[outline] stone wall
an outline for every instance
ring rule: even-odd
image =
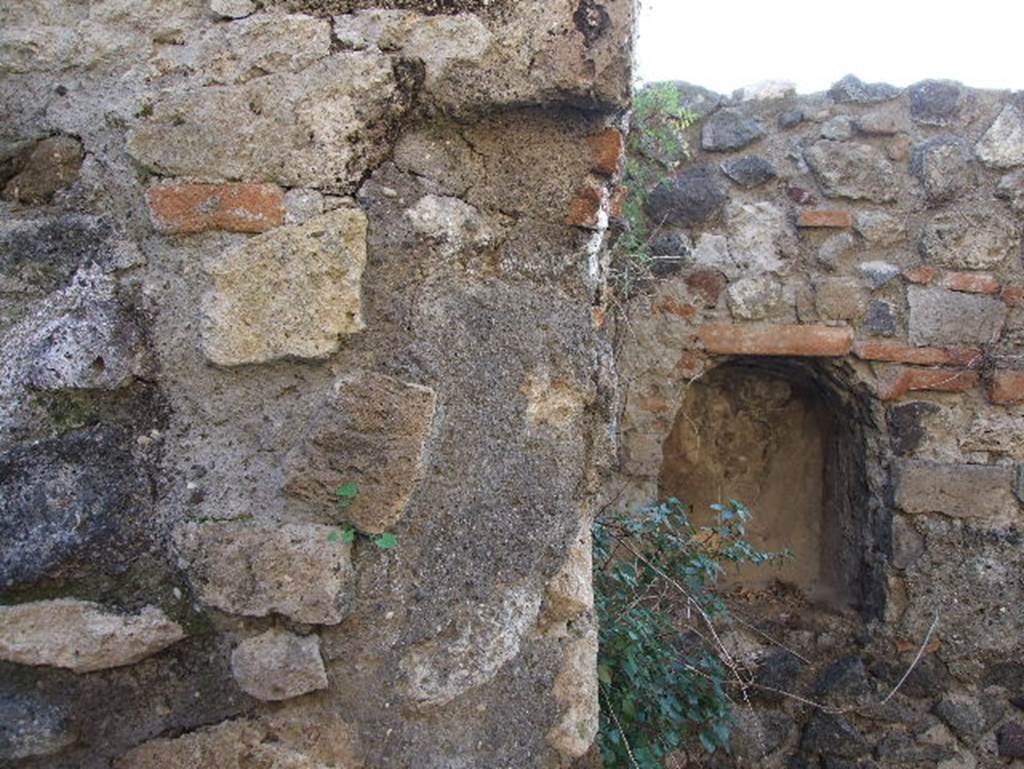
[[[816,602],[809,591],[754,583],[738,597],[747,624],[728,629],[728,646],[752,673],[751,708],[740,706],[735,759],[716,758],[715,765],[779,767],[994,767],[1024,765],[1024,551],[1022,545],[1024,378],[1024,104],[1019,93],[974,91],[950,82],[928,81],[902,89],[846,78],[824,94],[798,96],[781,89],[756,89],[730,97],[679,84],[682,101],[700,117],[688,135],[693,157],[660,157],[671,167],[645,197],[655,276],[629,304],[617,328],[617,361],[622,393],[620,476],[609,488],[620,500],[643,499],[671,490],[681,453],[743,480],[746,464],[774,462],[771,410],[791,408],[800,390],[816,391],[845,432],[825,469],[824,484],[841,490],[821,506],[819,523],[840,533],[819,543],[822,560],[838,565],[845,602],[837,606]],[[707,394],[728,370],[766,382],[781,376],[793,383],[749,388],[745,396],[759,400],[744,418]],[[921,648],[924,656],[893,696],[888,696]],[[686,410],[703,401],[719,411],[694,415]],[[765,494],[765,502],[785,515],[785,502]],[[744,499],[756,513],[759,499]]]
[[[30,0],[0,7],[0,605],[0,765],[23,768],[292,767],[556,767],[586,752],[597,727],[587,518],[600,471],[610,465],[610,346],[593,320],[604,299],[603,233],[622,142],[616,127],[631,96],[631,0],[410,0],[403,2],[331,0]],[[345,509],[335,489],[354,482],[359,493]],[[373,536],[395,534],[399,546],[379,549]]]

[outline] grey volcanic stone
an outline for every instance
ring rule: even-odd
[[[18,162],[19,172],[8,182],[3,191],[3,198],[31,204],[41,204],[49,201],[57,191],[67,188],[77,179],[84,155],[82,145],[78,140],[68,136],[56,136],[41,140]]]
[[[901,734],[890,734],[883,739],[876,748],[876,755],[882,761],[883,765],[900,766],[932,767],[955,756],[955,752],[947,747],[939,745],[915,742],[909,736]]]
[[[863,325],[864,329],[874,336],[893,336],[897,330],[897,315],[894,306],[889,302],[881,300],[873,300],[868,305]]]
[[[780,128],[785,130],[796,126],[803,122],[804,118],[803,110],[795,109],[785,111],[779,114],[777,121]]]
[[[828,120],[821,126],[820,133],[821,137],[827,139],[837,141],[843,141],[852,138],[854,131],[853,123],[849,116],[843,115],[838,115]]]
[[[930,287],[910,286],[908,290],[910,342],[916,345],[928,345],[987,344],[996,340],[1001,332],[1007,313],[1006,306],[998,299],[982,295],[976,295]]]
[[[1007,174],[1002,177],[997,185],[995,193],[996,197],[1009,201],[1011,206],[1012,210],[1018,214],[1024,213],[1024,170],[1019,170]]]
[[[751,689],[750,698],[766,702],[781,702],[785,700],[786,694],[794,692],[803,664],[794,654],[782,649],[776,649],[770,653],[760,662],[755,673],[755,681],[757,688]]]
[[[688,256],[693,249],[693,243],[688,233],[678,230],[666,230],[662,229],[655,235],[650,244],[651,254],[655,256],[664,256],[681,257]]]
[[[801,743],[801,750],[810,753],[826,754],[849,758],[856,758],[869,752],[870,746],[864,737],[851,723],[841,716],[818,712],[805,727]]]
[[[957,197],[968,187],[974,184],[975,180],[972,165],[972,156],[966,143],[958,137],[945,135],[929,139],[915,146],[912,154],[910,168],[911,172],[921,184],[929,204],[934,205],[950,201]]]
[[[233,674],[243,691],[258,699],[266,701],[276,701],[293,698],[313,691],[327,689],[328,683],[325,668],[320,652],[319,638],[315,635],[299,636],[281,629],[271,629],[258,636],[242,641],[233,652],[231,662]]]
[[[732,151],[741,149],[751,144],[764,136],[766,132],[764,125],[757,119],[749,117],[734,109],[723,109],[714,113],[703,123],[701,135],[701,147],[707,151]]]
[[[900,89],[886,83],[865,83],[852,74],[846,76],[834,84],[827,94],[837,103],[870,103],[886,101],[896,98],[900,93]]]
[[[962,87],[957,83],[951,81],[927,80],[909,86],[910,108],[910,117],[916,122],[927,125],[944,126],[955,120],[959,113],[962,91]]]
[[[1024,758],[1024,725],[1014,722],[1010,722],[1001,727],[997,733],[997,743],[999,755],[1006,758]]]
[[[928,416],[938,413],[939,407],[935,404],[925,401],[917,401],[894,407],[887,413],[887,425],[891,434],[893,449],[897,455],[905,455],[913,453],[923,442],[927,434],[923,421]]]
[[[919,244],[919,251],[926,260],[936,265],[953,269],[981,270],[997,268],[1005,263],[1010,256],[1017,253],[1020,245],[1020,228],[1014,221],[996,212],[958,211],[938,214],[922,228]]]
[[[149,476],[131,454],[132,436],[117,428],[100,426],[25,445],[0,453],[0,508],[5,512],[0,518],[0,588],[12,587],[44,578],[77,577],[92,573],[116,574],[125,570],[150,541],[152,503]]]
[[[900,269],[895,265],[888,262],[880,261],[870,261],[859,264],[859,272],[866,278],[873,289],[880,288],[892,280],[900,274]]]
[[[774,165],[766,159],[758,156],[746,156],[722,162],[721,166],[723,173],[742,187],[751,188],[761,185],[777,177],[778,173]]]
[[[648,196],[644,204],[646,214],[655,225],[670,225],[689,226],[707,221],[720,211],[728,199],[727,195],[716,182],[715,177],[710,168],[706,166],[699,166],[684,171],[672,179],[661,182]]]
[[[997,168],[1010,168],[1024,164],[1024,112],[1016,106],[1007,104],[975,147],[978,157],[987,165]]]
[[[1013,469],[999,466],[936,463],[917,460],[903,460],[899,463],[895,486],[895,503],[907,513],[921,513],[940,512],[950,516],[964,518],[1001,518],[1005,512],[1016,513],[1017,505],[1011,489],[1014,479]]]
[[[813,145],[805,151],[804,156],[826,196],[870,200],[876,202],[886,202],[894,200],[898,191],[897,177],[891,162],[875,147],[863,144],[840,143],[823,140]]]
[[[50,755],[60,751],[75,741],[75,735],[71,732],[66,714],[63,709],[36,692],[16,691],[11,684],[0,684],[0,759],[14,759]]]
[[[1006,708],[997,700],[987,697],[982,701],[973,697],[961,695],[951,695],[944,698],[934,706],[933,712],[938,716],[962,739],[969,742],[979,737],[996,723],[1002,716]]]

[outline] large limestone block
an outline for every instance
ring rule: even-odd
[[[371,372],[355,372],[338,379],[326,400],[313,418],[303,438],[287,456],[285,462],[285,488],[287,492],[317,504],[328,516],[337,517],[334,492],[343,483],[357,483],[359,494],[342,514],[361,531],[375,533],[383,532],[399,520],[423,472],[423,454],[435,411],[435,395],[432,389]]]
[[[128,134],[128,152],[146,168],[162,175],[183,176],[212,181],[269,181],[288,187],[310,187],[333,192],[350,193],[368,168],[383,158],[388,151],[386,135],[405,105],[390,60],[378,52],[345,52],[328,57],[297,73],[284,72],[260,77],[241,85],[214,86],[169,94],[155,104],[152,116]]]
[[[176,533],[179,553],[202,602],[229,613],[263,617],[277,612],[299,622],[314,624],[336,624],[344,618],[351,602],[353,573],[350,545],[335,540],[335,528],[310,524],[260,525],[249,523],[206,523],[185,525]]]
[[[260,635],[241,642],[232,653],[231,662],[232,672],[242,690],[254,697],[267,701],[285,700],[328,687],[328,682],[319,646],[319,638],[315,635],[302,637],[280,629],[272,629]]]
[[[116,614],[95,603],[73,599],[58,599],[0,607],[0,659],[27,665],[44,665],[68,668],[77,674],[132,664],[156,653],[186,636],[185,631],[156,607],[148,606],[135,615]]]
[[[342,335],[355,333],[364,327],[361,311],[361,280],[366,258],[366,217],[360,210],[343,208],[323,214],[298,225],[278,228],[248,240],[218,257],[207,269],[213,278],[213,288],[204,296],[202,336],[204,352],[213,363],[226,366],[264,362],[284,358],[325,358],[339,349]]]
[[[1002,330],[1007,314],[1007,309],[1004,303],[993,297],[958,292],[937,288],[911,286],[908,291],[910,341],[916,345],[946,346],[988,344],[997,340]]]
[[[994,522],[1019,520],[1019,506],[1013,493],[1014,471],[1012,467],[962,464],[944,464],[913,460],[904,460],[899,465],[896,482],[895,503],[907,513],[920,513],[939,512],[953,517],[986,519]]]

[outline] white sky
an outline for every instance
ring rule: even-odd
[[[638,75],[642,81],[682,80],[727,94],[742,86],[765,80],[792,80],[801,94],[823,90],[850,72],[867,82],[884,81],[901,87],[926,78],[953,79],[973,87],[1024,89],[1024,0],[855,0],[846,3],[805,0],[746,0],[718,2],[703,0],[641,0],[638,52]]]

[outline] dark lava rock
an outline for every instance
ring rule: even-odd
[[[862,658],[853,656],[838,659],[825,669],[816,682],[814,691],[817,696],[857,697],[871,694],[875,688],[869,678],[866,667]]]
[[[732,151],[741,149],[751,144],[764,136],[766,132],[764,125],[758,119],[748,117],[733,109],[722,109],[707,118],[702,127],[701,138],[701,147],[707,151]]]
[[[887,413],[887,422],[892,440],[893,449],[895,453],[902,456],[912,453],[920,446],[926,435],[926,431],[921,422],[924,417],[938,412],[939,408],[936,404],[922,401],[918,401],[894,407]],[[884,680],[888,680],[886,675],[880,675],[878,671],[873,670],[874,674]]]
[[[979,737],[991,728],[1005,714],[1005,708],[1001,703],[991,698],[981,700],[965,697],[946,697],[938,702],[932,711],[962,739],[969,742]]]
[[[910,172],[921,184],[929,204],[934,205],[953,200],[968,187],[974,183],[971,152],[966,143],[957,136],[945,135],[929,139],[915,146],[911,155]]]
[[[943,746],[931,744],[920,744],[913,741],[909,736],[901,734],[891,734],[883,739],[876,748],[876,757],[885,765],[891,765],[926,768],[935,767],[939,762],[954,758],[956,753],[952,750]]]
[[[779,114],[777,120],[778,124],[781,129],[789,129],[795,127],[804,121],[804,113],[800,110],[796,109],[785,111]]]
[[[848,75],[833,85],[828,94],[836,103],[871,103],[891,100],[900,95],[900,89],[886,83],[865,83],[853,75]]]
[[[866,754],[871,750],[868,742],[852,724],[841,716],[819,712],[814,715],[805,728],[801,742],[801,750],[806,753],[828,754],[848,758],[856,758]]]
[[[131,453],[132,436],[118,427],[99,426],[20,446],[0,454],[0,569],[0,591],[44,578],[75,577],[93,573],[115,574],[123,572],[146,547],[152,535],[150,478]]]
[[[752,188],[765,183],[777,177],[778,173],[774,165],[766,159],[758,156],[747,156],[722,162],[721,167],[724,174],[743,188]]]
[[[751,699],[766,702],[782,702],[785,698],[785,693],[793,693],[803,666],[802,662],[792,654],[782,649],[778,649],[770,653],[761,661],[755,673],[754,683],[758,685],[749,692]]]
[[[35,692],[16,691],[11,684],[1,684],[0,689],[0,759],[14,759],[50,755],[63,749],[74,741],[74,735],[69,729],[66,715],[61,708]]]
[[[870,334],[878,336],[893,336],[897,330],[897,315],[894,307],[891,303],[881,300],[874,300],[869,303],[863,325],[864,329]]]
[[[655,226],[688,226],[704,222],[712,218],[724,205],[728,199],[727,194],[719,187],[710,168],[705,166],[700,166],[685,170],[673,178],[662,182],[649,194],[644,204],[645,212]]]
[[[680,257],[690,254],[693,247],[692,240],[687,232],[676,230],[670,230],[662,228],[657,231],[650,242],[650,251],[653,256],[673,256]]]
[[[926,125],[946,126],[958,116],[962,91],[960,84],[949,81],[926,80],[909,87],[910,105],[910,115],[913,120]]]
[[[1006,724],[997,731],[997,738],[998,752],[1000,756],[1008,758],[1024,758],[1024,725],[1012,722]]]
[[[112,240],[114,234],[111,225],[99,217],[70,214],[52,218],[32,220],[10,221],[0,224],[0,274],[47,292],[63,287],[80,266],[95,262],[102,267],[109,266],[114,258]]]

